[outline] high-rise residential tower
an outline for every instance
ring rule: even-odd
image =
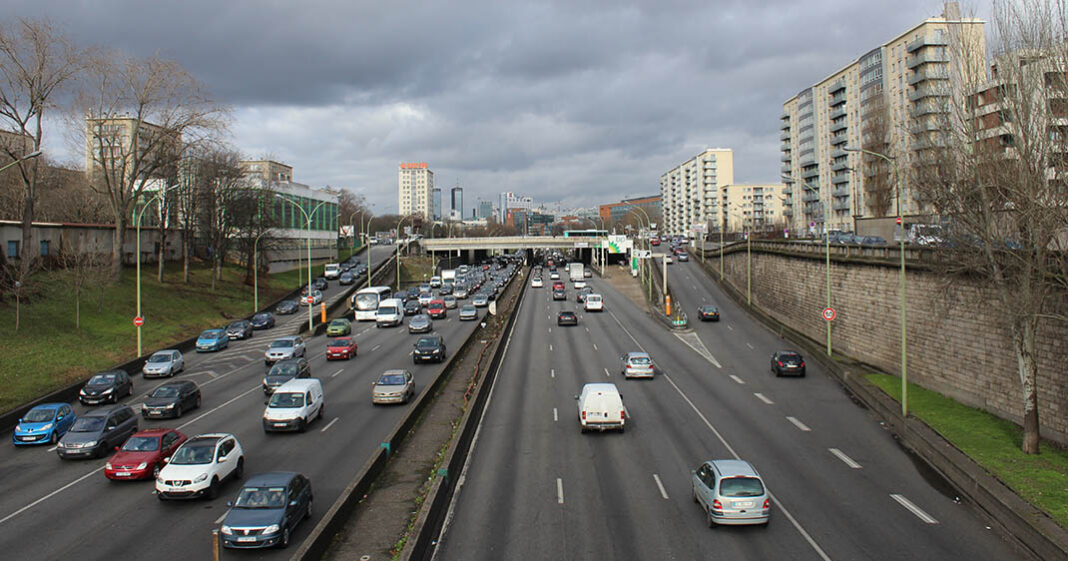
[[[420,216],[425,220],[431,220],[434,216],[434,204],[433,195],[434,187],[433,172],[429,170],[427,163],[400,163],[398,177],[398,214],[405,216],[414,214]]]

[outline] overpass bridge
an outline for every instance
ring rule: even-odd
[[[491,250],[513,251],[523,249],[552,249],[599,248],[607,237],[520,236],[509,237],[459,237],[423,239],[418,240],[425,251],[430,252],[480,250],[486,251]]]

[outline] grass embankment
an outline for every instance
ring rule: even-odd
[[[91,373],[134,358],[137,350],[136,329],[131,323],[136,311],[136,278],[133,268],[127,268],[120,283],[87,286],[82,295],[80,330],[75,325],[75,301],[69,273],[65,271],[41,273],[33,279],[39,291],[30,302],[23,301],[20,307],[20,329],[14,332],[15,304],[13,300],[0,303],[0,388],[0,412],[62,387]],[[144,353],[167,346],[196,335],[205,328],[225,325],[232,318],[245,316],[253,312],[253,287],[244,284],[244,270],[236,267],[225,267],[222,279],[212,291],[210,271],[203,267],[192,268],[190,285],[183,284],[181,265],[168,263],[163,284],[157,283],[155,266],[142,269],[142,314],[146,321],[142,329]],[[259,300],[262,307],[295,288],[297,283],[286,275],[261,275],[259,279]]]
[[[405,286],[418,283],[429,282],[430,278],[435,275],[435,269],[433,261],[429,256],[403,256],[401,260],[401,285]]]
[[[1041,455],[1028,455],[1021,452],[1022,430],[1015,424],[983,411],[969,407],[937,393],[909,383],[909,412],[919,418],[993,475],[1005,483],[1024,499],[1046,512],[1063,527],[1068,525],[1068,450],[1061,449],[1046,442],[1041,443]],[[895,376],[882,374],[868,374],[866,378],[896,400],[900,401],[901,380]]]

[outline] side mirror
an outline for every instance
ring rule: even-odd
[[[298,501],[297,500],[293,500],[289,502],[289,506],[294,507],[298,505]]]
[[[227,456],[223,455],[224,456],[219,456],[216,461],[217,463],[221,463],[226,460]]]
[[[114,451],[119,451],[119,446],[114,446]]]
[[[233,501],[229,501],[226,503],[228,507],[232,508],[234,505]]]
[[[169,463],[170,459],[170,457],[166,457],[162,460],[164,464],[165,464]]]
[[[579,398],[578,394],[577,396],[576,394],[574,397],[575,400],[578,400]]]

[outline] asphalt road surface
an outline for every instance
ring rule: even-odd
[[[590,284],[606,298],[604,313],[581,313],[578,327],[557,327],[555,314],[564,309],[579,310],[569,283],[567,302],[552,301],[549,288],[529,288],[468,463],[463,472],[436,555],[439,560],[568,559],[731,559],[776,560],[933,559],[1003,560],[1021,557],[993,532],[970,506],[958,504],[934,477],[930,479],[863,408],[855,404],[818,364],[809,360],[807,378],[775,378],[770,372],[770,354],[790,345],[744,314],[692,262],[669,265],[671,288],[694,320],[699,303],[716,303],[723,311],[720,323],[695,323],[687,344],[598,278]],[[706,528],[703,510],[692,500],[691,471],[705,460],[736,457],[751,461],[774,496],[769,526]],[[581,433],[574,396],[589,382],[613,382],[619,387],[630,416],[625,433]],[[620,373],[620,354],[633,350],[647,350],[662,371],[653,380],[625,380]]]

